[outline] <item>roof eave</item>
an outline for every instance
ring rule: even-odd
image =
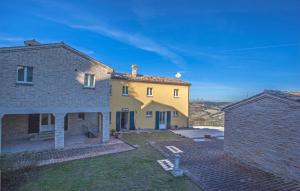
[[[168,82],[161,82],[146,80],[137,80],[125,78],[119,77],[111,77],[112,80],[122,80],[135,82],[148,83],[163,84],[171,84],[176,85],[187,86],[191,86],[191,83],[184,83]]]
[[[300,103],[292,100],[283,98],[279,96],[274,95],[266,92],[261,92],[263,93],[260,93],[249,98],[236,102],[225,107],[220,110],[224,111],[228,111],[232,109],[236,108],[253,101],[257,101],[256,100],[264,98],[264,96],[267,96],[271,98],[275,98],[279,100],[281,100],[285,102],[296,104],[300,106]]]

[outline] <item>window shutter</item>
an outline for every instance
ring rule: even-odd
[[[120,131],[120,122],[121,112],[116,112],[116,131]]]
[[[167,129],[170,129],[171,127],[171,111],[167,111],[167,122],[166,126],[167,124]]]
[[[130,130],[135,130],[134,117],[134,111],[130,111]]]
[[[159,111],[156,111],[155,125],[155,129],[158,130],[159,128]]]

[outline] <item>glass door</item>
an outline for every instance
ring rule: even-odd
[[[55,121],[54,116],[51,114],[40,114],[40,132],[49,131],[54,131],[54,127]]]

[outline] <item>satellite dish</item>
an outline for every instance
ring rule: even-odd
[[[180,78],[181,77],[181,73],[179,72],[177,72],[175,76],[176,78]]]

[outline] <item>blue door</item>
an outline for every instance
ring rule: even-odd
[[[156,111],[155,120],[155,129],[158,130],[159,129],[159,125],[160,113],[159,111]]]
[[[120,124],[121,112],[116,112],[116,131],[120,131]]]
[[[135,130],[134,117],[134,111],[130,111],[130,128],[129,129],[131,130]]]
[[[171,127],[171,111],[167,111],[167,122],[166,126],[167,124],[167,129],[170,129]]]

